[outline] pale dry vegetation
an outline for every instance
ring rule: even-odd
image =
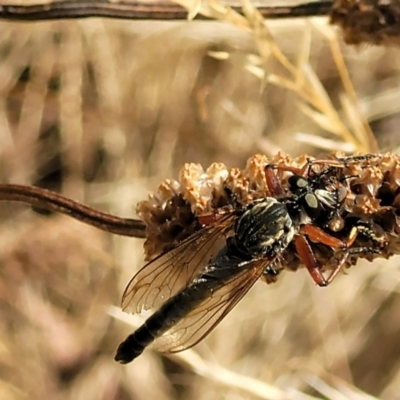
[[[191,22],[169,23],[90,20],[48,23],[0,23],[0,176],[3,183],[34,184],[60,191],[69,197],[122,216],[134,216],[135,204],[167,177],[175,178],[183,162],[198,162],[206,166],[217,160],[241,168],[253,153],[274,154],[278,149],[296,156],[305,152],[315,155],[330,149],[371,152],[377,149],[368,127],[368,122],[381,150],[395,150],[400,144],[398,129],[400,101],[400,53],[399,49],[341,47],[324,20],[268,22],[272,37],[249,7],[247,20],[229,16],[230,22]],[[317,288],[304,270],[283,274],[277,283],[268,286],[260,282],[211,335],[194,349],[168,358],[149,350],[129,366],[122,366],[112,361],[116,347],[142,318],[127,319],[117,308],[125,283],[143,263],[142,240],[112,236],[62,216],[40,214],[26,206],[2,202],[0,240],[0,399],[278,399],[397,399],[400,392],[399,360],[400,306],[398,259],[357,265],[327,288]],[[347,78],[342,56],[350,74]]]

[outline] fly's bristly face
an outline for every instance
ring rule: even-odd
[[[310,169],[306,176],[297,175],[295,174],[289,177],[288,182],[289,190],[293,195],[288,201],[288,207],[293,218],[299,224],[303,224],[316,223],[320,225],[326,226],[332,219],[340,214],[347,191],[344,186],[335,175],[337,175],[337,171],[332,168],[327,168],[321,172],[317,173]]]

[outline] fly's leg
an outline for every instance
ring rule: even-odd
[[[307,159],[306,163],[301,167],[285,166],[287,165],[270,164],[265,167],[267,169],[274,170],[274,169],[285,172],[290,172],[296,175],[307,177],[311,177],[317,173],[312,170],[313,165],[320,165],[328,167],[322,171],[318,174],[319,176],[331,174],[334,170],[339,168],[343,168],[353,163],[368,161],[375,158],[379,160],[382,156],[379,154],[365,154],[367,155],[355,156],[351,156],[334,159],[319,159],[315,160]],[[352,177],[353,176],[347,176],[345,179]]]
[[[262,280],[268,284],[276,282],[279,274],[280,272],[280,270],[276,269],[271,265],[269,265],[269,266],[265,268],[261,277]]]
[[[286,172],[290,172],[295,175],[304,176],[302,177],[308,176],[311,167],[314,162],[308,159],[306,163],[302,168],[297,167],[282,165],[274,164],[270,164],[266,165],[264,169],[267,181],[268,188],[273,190],[279,182],[274,172],[272,171],[276,170]],[[274,178],[276,182],[272,182]],[[272,187],[269,187],[271,183]]]
[[[347,248],[335,269],[333,270],[327,280],[330,282],[334,279],[341,269],[344,264],[347,260],[349,256],[359,254],[379,254],[382,250],[387,244],[386,239],[377,237],[373,229],[372,229],[361,222],[359,224],[353,227],[351,232],[349,236],[354,235],[354,239],[351,239],[351,244],[347,244]],[[368,238],[376,246],[372,247],[368,246],[352,248],[349,248],[355,240],[359,233]]]
[[[244,207],[240,203],[236,194],[232,192],[233,191],[225,186],[224,190],[227,196],[229,205],[224,206],[219,208],[213,212],[209,212],[202,214],[197,217],[197,221],[202,227],[211,225],[211,224],[216,222],[220,218],[227,213],[233,211],[233,208],[241,210]]]
[[[319,176],[323,175],[327,175],[335,169],[346,166],[339,160],[333,160],[325,159],[315,160],[307,159],[306,163],[301,167],[288,166],[286,165],[270,164],[265,167],[267,169],[277,170],[285,172],[291,172],[292,174],[308,178],[316,174],[317,173],[311,169],[315,165],[321,165],[329,167],[323,171],[318,173]]]
[[[285,194],[285,190],[283,188],[274,171],[274,170],[279,168],[275,165],[267,165],[264,170],[264,171],[267,187],[271,196],[275,198],[279,198],[283,196]]]
[[[353,163],[366,162],[372,160],[370,159],[375,159],[379,160],[383,157],[379,154],[366,154],[364,155],[356,156],[340,157],[336,159],[327,159],[307,160],[307,164],[311,165],[325,165],[329,167],[336,168],[341,168],[346,167]]]
[[[299,255],[316,284],[320,286],[327,286],[333,281],[340,271],[347,260],[349,256],[356,254],[378,254],[386,242],[376,236],[373,230],[361,224],[353,227],[347,239],[343,241],[330,235],[318,227],[310,224],[302,227],[302,232],[295,237],[295,246]],[[335,249],[344,250],[344,253],[338,263],[326,279],[321,271],[310,244],[307,239],[306,235],[315,242],[323,244]],[[358,233],[361,233],[369,238],[373,242],[379,247],[363,247],[351,248],[357,237]]]
[[[364,154],[366,155],[355,156],[351,156],[338,158],[338,162],[343,164],[346,165],[356,162],[370,161],[370,160],[375,158],[379,160],[383,157],[382,156],[381,154]]]
[[[300,176],[306,179],[311,179],[317,176],[320,181],[329,175],[339,167],[344,167],[336,161],[333,166],[330,160],[315,160],[307,159],[307,162],[301,167],[297,167],[282,165],[270,164],[265,167],[265,174],[268,188],[274,197],[280,197],[284,194],[284,190],[281,185],[274,171],[275,170],[292,173],[293,175]],[[317,172],[311,168],[315,165],[323,165],[327,167],[323,171]],[[332,180],[331,184],[337,186],[337,190],[341,186],[336,178]]]
[[[320,267],[315,257],[310,244],[305,235],[306,235],[312,240],[335,249],[340,249],[344,250],[349,249],[356,239],[358,232],[356,226],[352,229],[349,236],[346,241],[343,241],[330,235],[319,227],[310,224],[303,226],[302,233],[296,237],[295,242],[296,249],[303,260],[313,280],[320,286],[327,286],[332,282],[339,272],[350,254],[346,250],[343,256],[329,276],[326,279],[320,270]]]
[[[319,266],[312,249],[310,244],[305,236],[301,234],[295,236],[294,241],[297,252],[301,259],[304,263],[309,273],[316,284],[320,286],[327,286],[328,282],[327,281],[320,270]]]

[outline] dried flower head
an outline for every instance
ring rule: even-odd
[[[199,164],[185,164],[179,175],[179,181],[167,180],[160,185],[156,194],[150,196],[149,200],[140,202],[136,210],[146,225],[146,234],[145,251],[147,259],[151,259],[161,253],[170,249],[182,240],[201,228],[197,217],[209,213],[215,213],[228,204],[227,190],[233,193],[241,204],[246,205],[257,199],[271,195],[268,190],[265,177],[265,165],[272,164],[281,167],[293,167],[300,168],[316,159],[305,155],[293,159],[287,155],[280,153],[270,159],[262,155],[252,155],[243,171],[237,168],[228,169],[224,164],[215,163],[205,170]],[[398,212],[400,204],[400,157],[390,153],[346,159],[343,154],[336,152],[314,164],[313,169],[321,171],[336,163],[338,167],[334,173],[338,179],[342,179],[347,190],[343,209],[338,217],[333,219],[326,228],[333,235],[344,240],[356,223],[364,223],[374,235],[380,246],[379,254],[358,254],[350,256],[345,265],[354,265],[359,257],[372,260],[378,257],[387,258],[392,255],[400,253],[400,248]],[[337,253],[327,246],[312,242],[313,251],[322,269],[332,269],[337,263]],[[284,268],[295,270],[303,265],[292,243],[283,253],[276,267],[277,271]],[[288,190],[288,177],[293,173],[277,168],[276,174],[283,187]],[[352,247],[362,247],[371,239],[367,235],[359,234]]]

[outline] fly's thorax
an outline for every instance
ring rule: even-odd
[[[267,197],[254,202],[248,206],[244,213],[237,221],[235,227],[235,241],[237,246],[242,250],[253,256],[262,255],[277,251],[277,249],[284,248],[289,244],[294,235],[293,223],[285,204],[274,198]]]

